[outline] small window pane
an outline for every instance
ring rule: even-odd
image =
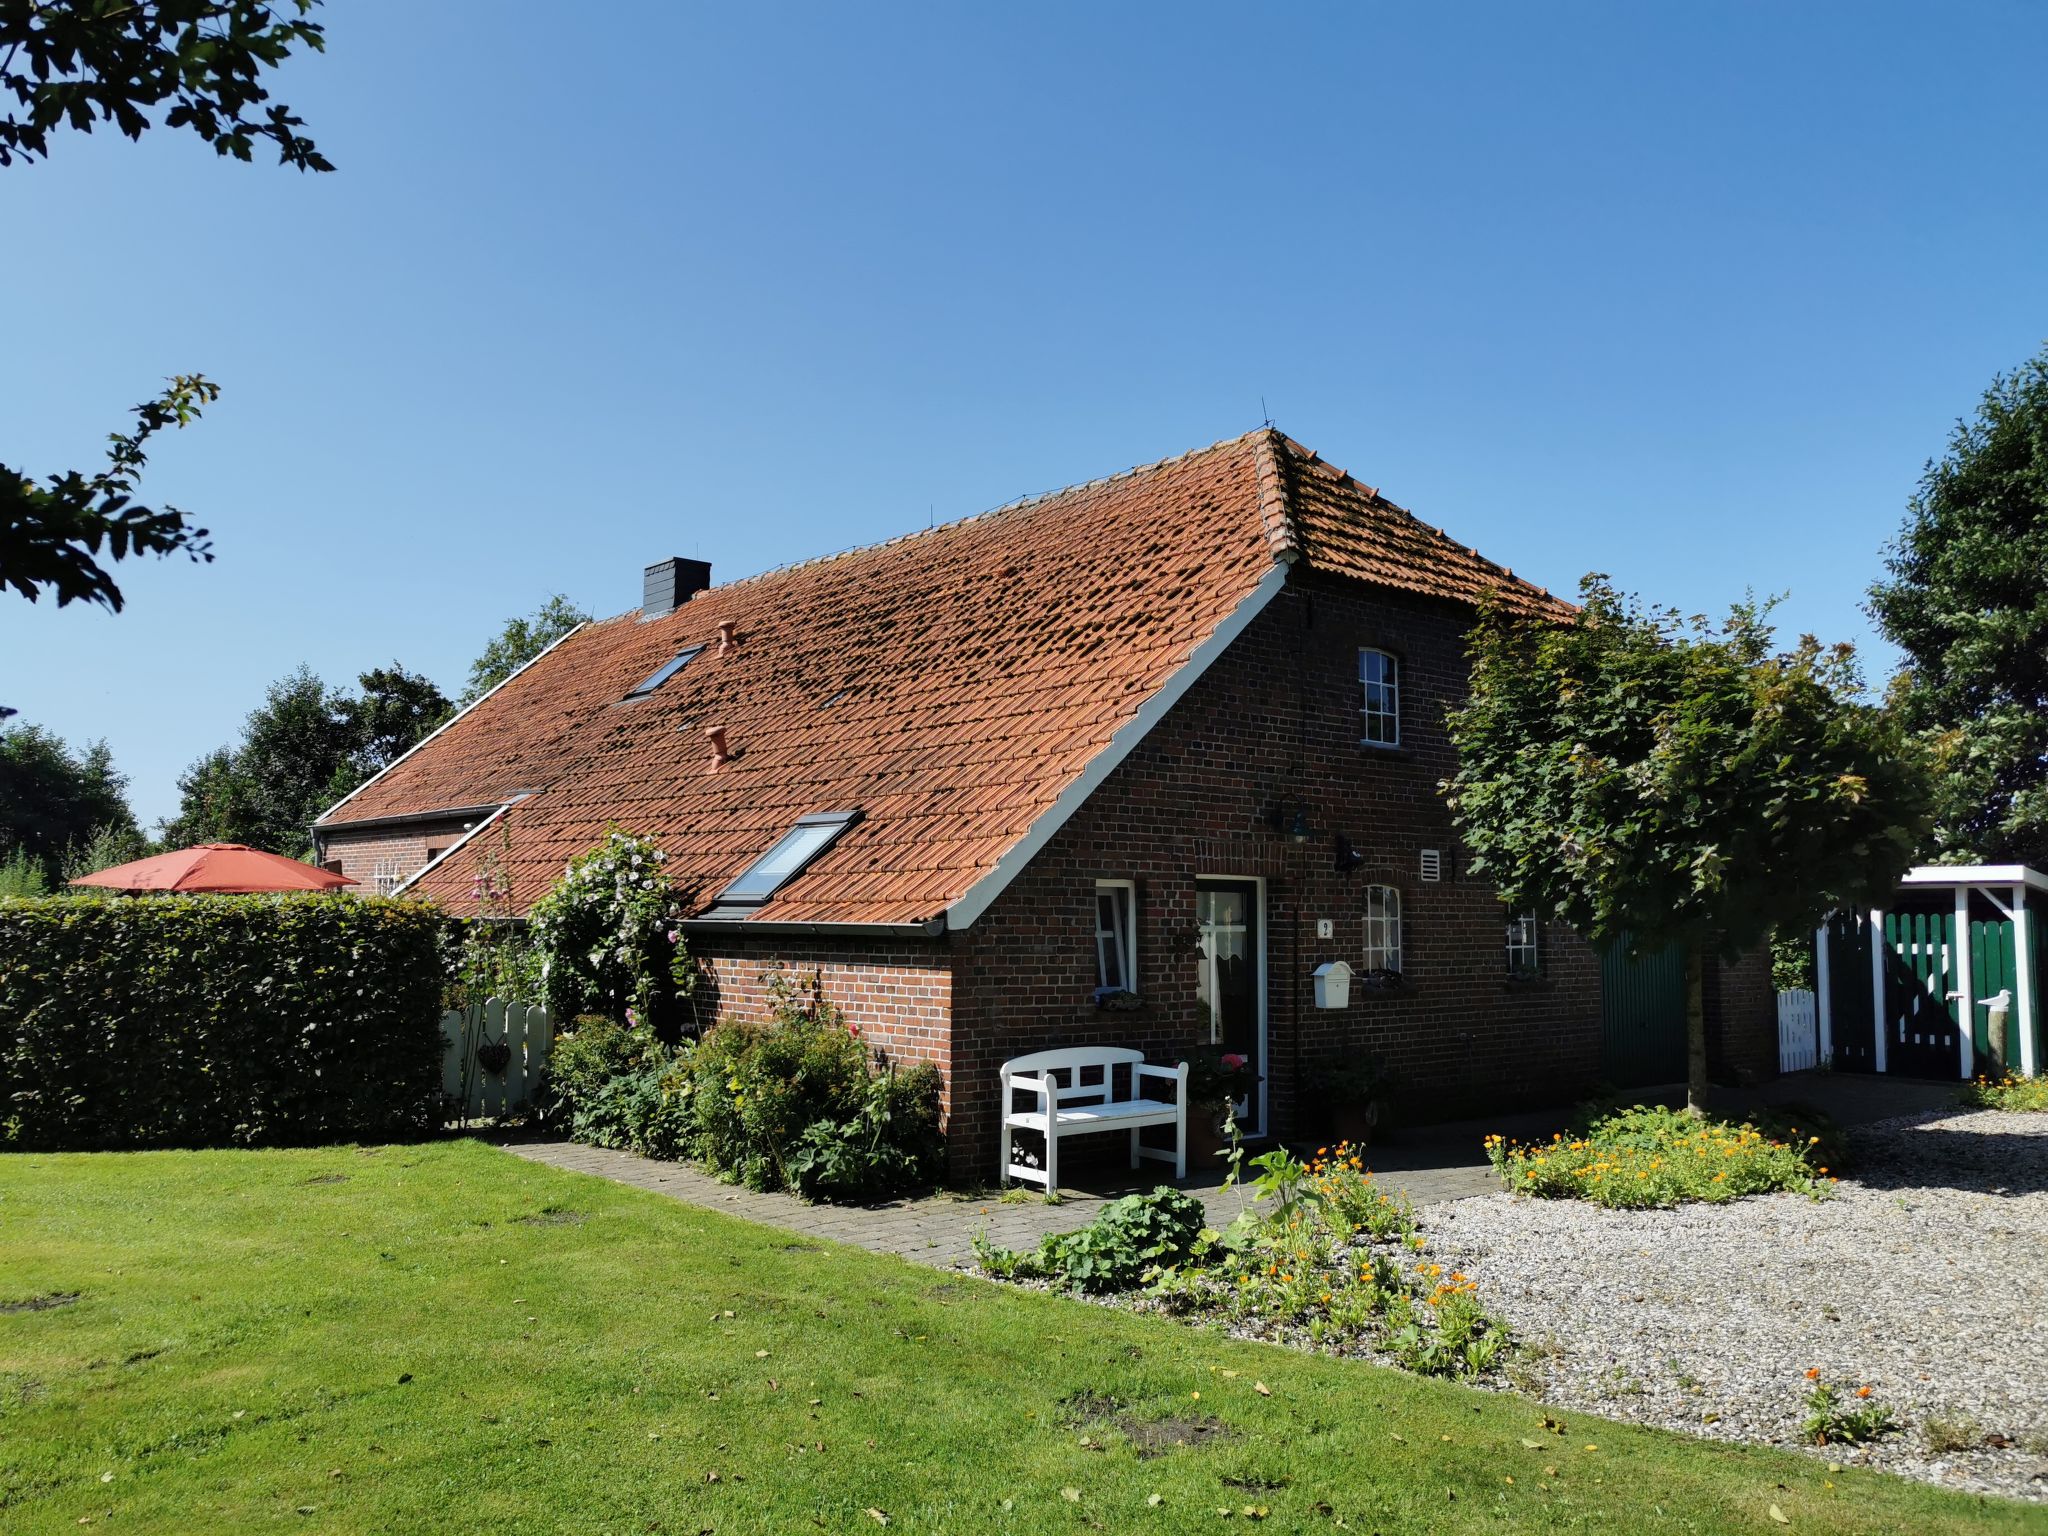
[[[1399,745],[1399,666],[1397,658],[1384,651],[1366,649],[1360,651],[1362,735],[1366,742],[1382,745]]]
[[[1530,978],[1542,975],[1540,925],[1534,911],[1511,914],[1506,923],[1506,965],[1510,978]]]
[[[1400,891],[1396,888],[1382,885],[1365,887],[1364,896],[1365,941],[1363,958],[1365,970],[1385,970],[1399,972],[1402,968],[1402,927]]]

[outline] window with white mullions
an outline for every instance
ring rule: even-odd
[[[1505,953],[1507,973],[1511,979],[1534,979],[1542,975],[1541,925],[1533,910],[1510,914],[1507,919],[1505,933]]]
[[[1365,939],[1363,960],[1364,970],[1401,972],[1403,963],[1401,894],[1397,887],[1383,885],[1371,885],[1364,888],[1364,925]]]
[[[1400,742],[1399,692],[1399,659],[1389,652],[1375,649],[1360,649],[1359,667],[1361,690],[1362,740],[1372,745],[1397,746]]]
[[[1098,964],[1098,986],[1103,991],[1137,992],[1135,884],[1129,881],[1106,881],[1097,882],[1095,890],[1095,933]]]

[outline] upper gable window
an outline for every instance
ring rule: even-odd
[[[1398,658],[1389,652],[1375,649],[1361,649],[1359,653],[1359,671],[1361,686],[1362,740],[1373,745],[1396,746],[1400,743],[1399,698],[1400,690]]]
[[[804,870],[862,817],[860,810],[802,816],[788,832],[715,898],[718,905],[758,906],[767,902],[780,888]]]
[[[656,691],[705,649],[702,644],[684,650],[658,668],[624,696],[629,700],[645,697]]]

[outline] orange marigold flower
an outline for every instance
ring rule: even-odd
[[[1872,1389],[1869,1385],[1865,1385],[1858,1388],[1855,1395],[1860,1398],[1869,1398],[1872,1394]]]
[[[1818,1368],[1808,1368],[1804,1374],[1806,1379],[1810,1380],[1814,1380],[1818,1378],[1820,1374]]]

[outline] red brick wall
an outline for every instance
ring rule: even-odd
[[[949,1095],[953,1084],[949,1023],[953,990],[952,955],[946,940],[797,940],[779,943],[772,939],[708,936],[698,930],[688,935],[691,951],[703,965],[705,976],[697,999],[702,1022],[767,1019],[772,1005],[767,983],[778,962],[800,976],[816,970],[826,996],[859,1028],[865,1041],[901,1064],[930,1060],[940,1068]]]
[[[1709,1073],[1713,1080],[1745,1084],[1778,1076],[1778,1044],[1775,994],[1769,945],[1761,945],[1735,962],[1709,965],[1703,977]]]
[[[1264,876],[1267,890],[1269,1090],[1273,1125],[1284,1134],[1296,1125],[1298,1089],[1319,1057],[1376,1054],[1399,1073],[1395,1112],[1413,1120],[1441,1119],[1571,1095],[1598,1079],[1599,977],[1595,955],[1557,924],[1545,932],[1547,980],[1533,988],[1510,987],[1505,977],[1504,913],[1489,886],[1467,872],[1436,785],[1454,766],[1442,715],[1464,689],[1463,611],[1448,603],[1363,590],[1312,575],[1285,590],[959,942],[953,1051],[955,1156],[976,1170],[994,1159],[995,1074],[1002,1060],[1029,1050],[1082,1042],[1130,1044],[1169,1060],[1195,1039],[1195,968],[1189,950],[1199,874]],[[1362,967],[1365,884],[1391,884],[1403,891],[1406,992],[1369,998],[1355,986],[1347,1010],[1316,1011],[1309,992],[1312,967],[1335,958]],[[1094,1008],[1093,882],[1112,877],[1138,881],[1140,1012],[1111,1014]],[[1403,746],[1392,752],[1361,746],[1356,651],[1367,645],[1401,656]],[[1339,832],[1367,857],[1360,870],[1337,874],[1332,843]],[[1297,847],[1268,822],[1276,807],[1284,826],[1300,807],[1312,836]],[[1443,850],[1444,880],[1424,885],[1416,875],[1422,848]],[[1316,938],[1317,919],[1331,920],[1333,937]]]
[[[359,832],[337,831],[321,835],[322,861],[339,867],[341,873],[359,882],[362,893],[375,893],[379,868],[395,870],[401,879],[416,874],[433,857],[433,852],[464,832],[469,824],[461,819],[414,823],[398,827],[372,828]]]

